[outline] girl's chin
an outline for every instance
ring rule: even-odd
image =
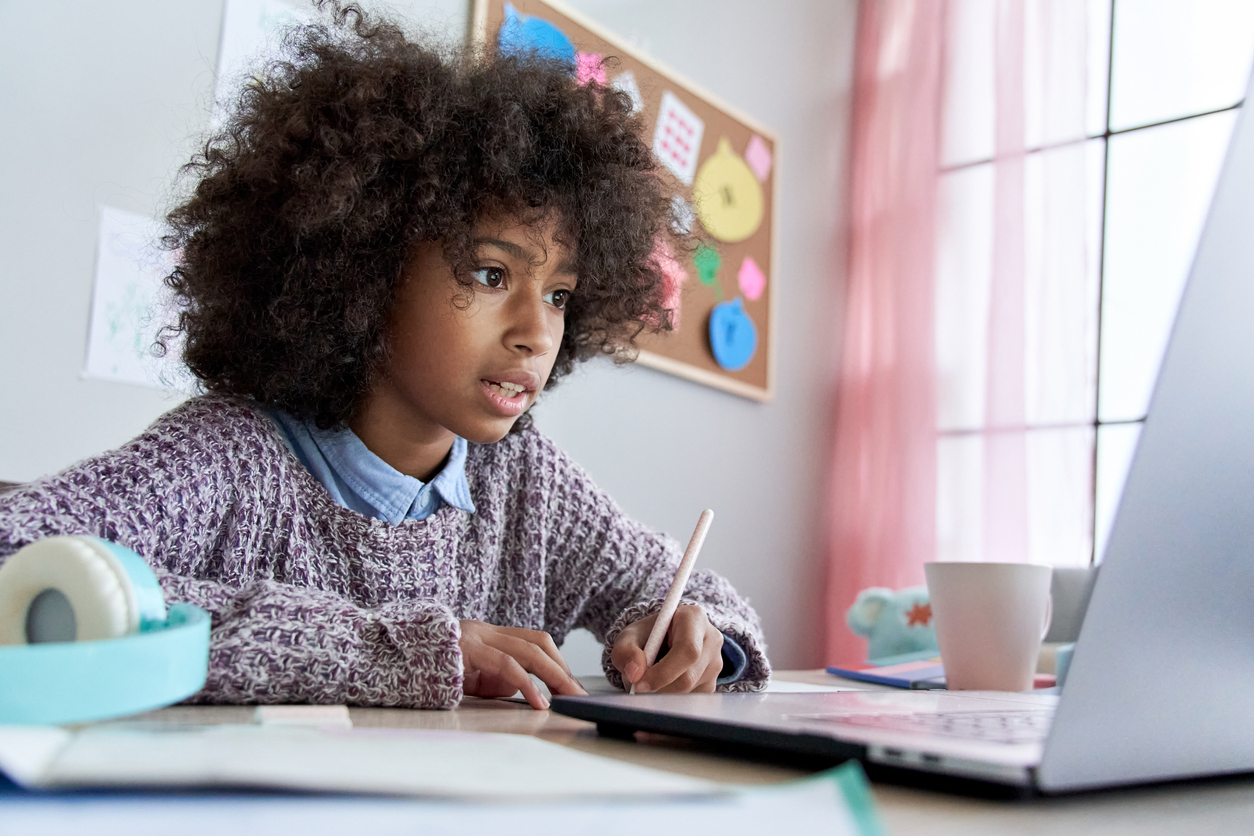
[[[495,443],[505,438],[521,416],[517,415],[510,418],[501,418],[486,422],[479,422],[472,428],[466,428],[466,432],[457,432],[470,443],[489,444]]]

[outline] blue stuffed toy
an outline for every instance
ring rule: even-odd
[[[927,586],[915,586],[897,591],[877,587],[863,590],[847,613],[846,622],[853,632],[868,639],[868,662],[872,664],[889,664],[927,658],[939,654]]]

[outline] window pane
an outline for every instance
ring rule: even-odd
[[[938,428],[942,430],[975,429],[984,426],[987,324],[992,263],[993,195],[993,166],[987,163],[947,173],[940,178],[937,209],[938,239],[935,283],[937,391]]]
[[[994,29],[996,20],[996,6],[994,0],[952,0],[948,8],[948,39],[945,52],[945,91],[942,142],[942,166],[947,167],[992,158],[994,151],[994,103],[995,55]]]
[[[1025,143],[1027,148],[1040,148],[1085,138],[1089,134],[1087,117],[1091,75],[1105,76],[1105,46],[1095,53],[1091,48],[1094,37],[1100,44],[1101,33],[1092,33],[1092,6],[1109,6],[1109,0],[1028,0],[1025,7],[1024,48],[1024,87]],[[1100,61],[1099,67],[1089,66],[1094,57]],[[1100,97],[1104,103],[1105,85],[1100,88]]]
[[[1254,4],[1247,0],[1139,0],[1116,3],[1114,20],[1113,83],[1111,98],[1111,128],[1115,130],[1162,121],[1234,105],[1243,97],[1254,51]]]
[[[1090,563],[1092,550],[1093,428],[1089,426],[1075,429],[1030,431],[1027,435],[1030,561],[1055,566],[1081,566]]]
[[[1097,299],[1104,139],[1029,154],[1026,166],[1025,245],[1025,370],[1026,418],[1028,425],[1093,424],[1096,409]]]
[[[939,438],[937,454],[937,561],[977,561],[983,558],[983,437],[979,433]]]
[[[1099,426],[1097,438],[1096,519],[1096,555],[1098,562],[1102,559],[1109,537],[1110,531],[1130,466],[1143,425],[1139,423]]]
[[[1058,566],[1087,565],[1091,556],[1093,427],[1057,430],[1033,430],[1026,433],[1027,497],[1028,507],[1027,560]],[[986,435],[976,433],[939,438],[937,468],[937,559],[967,561],[1017,559],[1017,556],[984,554],[984,471]]]
[[[1110,142],[1105,264],[1102,292],[1099,415],[1103,421],[1135,420],[1143,418],[1235,119],[1236,111],[1231,111],[1111,137]]]
[[[1110,39],[1111,11],[1112,0],[1089,0],[1088,52],[1089,56],[1087,68],[1088,78],[1086,129],[1090,136],[1101,135],[1106,129]]]
[[[1025,19],[1025,143],[1030,149],[1105,132],[1109,34],[1110,0],[1033,0],[1027,4]],[[994,0],[952,0],[948,7],[945,64],[945,95],[941,166],[946,167],[991,159],[994,154],[996,55],[995,34],[997,5]],[[1074,118],[1059,118],[1058,105],[1067,106],[1073,95],[1084,99]],[[1050,90],[1043,89],[1048,76]]]

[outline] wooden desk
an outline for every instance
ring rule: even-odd
[[[889,833],[946,836],[953,834],[1104,834],[1172,834],[1243,833],[1254,829],[1254,778],[1113,791],[1067,798],[1008,801],[981,800],[879,783],[873,789]],[[811,774],[805,770],[720,756],[688,741],[660,735],[638,735],[636,742],[599,738],[593,724],[509,702],[467,698],[456,711],[420,711],[367,708],[349,709],[355,727],[415,728],[530,734],[576,749],[661,770],[733,783],[760,784],[791,780]],[[253,722],[253,707],[220,706],[216,707],[173,707],[146,715],[146,719],[176,722],[209,723]],[[822,671],[777,672],[776,678],[787,681],[830,682]]]

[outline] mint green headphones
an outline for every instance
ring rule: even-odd
[[[181,700],[201,690],[207,677],[210,618],[204,610],[188,604],[166,605],[156,577],[145,561],[131,550],[92,536],[56,536],[32,543],[11,556],[0,568],[0,724],[55,724],[91,721],[149,710]]]

